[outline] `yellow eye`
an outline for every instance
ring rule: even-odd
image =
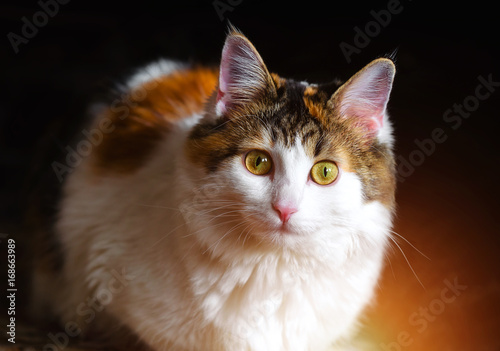
[[[256,175],[264,175],[270,172],[272,165],[272,161],[270,156],[266,152],[259,150],[253,150],[248,152],[245,158],[245,164],[247,169],[252,173]]]
[[[322,185],[326,185],[330,184],[336,180],[338,176],[339,172],[337,165],[333,162],[329,161],[320,161],[313,166],[311,170],[311,176],[312,180],[318,184]]]

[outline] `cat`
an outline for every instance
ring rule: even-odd
[[[150,350],[336,350],[356,333],[363,310],[371,302],[384,258],[395,207],[395,172],[392,128],[386,111],[396,69],[391,59],[379,58],[368,64],[345,83],[312,84],[283,78],[269,71],[252,43],[234,27],[226,37],[219,68],[190,65],[164,59],[142,68],[125,83],[116,99],[96,112],[90,130],[93,148],[65,180],[55,228],[63,255],[60,272],[39,272],[35,282],[38,302],[43,302],[76,335],[111,334],[117,345],[126,340],[120,333],[126,330]]]

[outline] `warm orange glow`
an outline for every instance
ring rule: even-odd
[[[399,209],[395,229],[430,259],[425,257],[401,239],[397,240],[423,285],[419,283],[399,249],[394,245],[382,277],[376,305],[369,311],[366,331],[375,346],[375,350],[405,351],[418,350],[432,351],[455,350],[500,350],[498,317],[500,310],[500,283],[497,258],[498,238],[491,227],[494,222],[492,209],[495,205],[479,201],[465,211],[463,203],[476,201],[472,191],[460,188],[444,175],[426,174],[423,168],[401,185],[398,197]]]

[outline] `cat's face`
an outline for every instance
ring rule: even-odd
[[[376,60],[342,86],[331,84],[320,86],[283,79],[268,72],[260,57],[248,40],[236,32],[229,36],[223,51],[218,92],[209,105],[207,115],[193,130],[186,145],[186,154],[190,165],[183,170],[199,191],[192,208],[198,222],[214,229],[212,236],[202,238],[211,249],[226,241],[236,245],[253,242],[284,246],[298,250],[319,245],[345,251],[347,246],[355,246],[355,237],[380,221],[384,223],[389,221],[394,202],[394,178],[391,130],[385,111],[394,72],[393,64],[388,60]],[[374,236],[383,235],[373,228]]]

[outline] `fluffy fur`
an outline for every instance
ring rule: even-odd
[[[64,253],[63,269],[44,284],[57,284],[58,289],[46,298],[63,323],[71,321],[87,332],[115,333],[119,326],[132,333],[152,350],[332,350],[355,331],[359,315],[372,299],[386,247],[394,205],[394,174],[391,127],[385,112],[394,73],[393,63],[386,59],[375,60],[339,88],[338,84],[315,85],[287,80],[269,72],[257,51],[242,34],[234,30],[226,40],[219,70],[161,61],[139,72],[126,83],[127,111],[114,104],[95,118],[94,128],[105,118],[114,127],[66,180],[56,228]],[[244,154],[253,149],[264,150],[272,157],[272,171],[259,177],[245,169]],[[326,160],[336,162],[340,172],[337,181],[323,187],[311,181],[310,170],[316,162]],[[286,202],[297,209],[286,223],[282,222],[274,204]]]

